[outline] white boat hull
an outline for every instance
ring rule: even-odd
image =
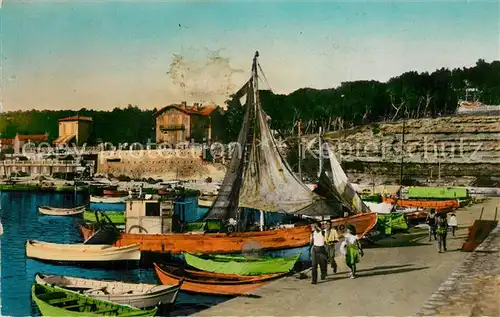
[[[46,275],[37,274],[35,279],[36,283],[54,285],[72,291],[83,291],[84,294],[97,299],[128,305],[139,308],[151,308],[160,304],[167,305],[174,305],[181,285],[160,285],[137,283],[126,283],[118,281],[113,281],[97,280],[66,276]]]
[[[106,197],[94,196],[90,196],[90,202],[95,203],[124,203],[125,201],[125,197]]]
[[[136,244],[123,247],[115,247],[111,245],[96,245],[74,244],[62,244],[50,243],[33,240],[28,240],[26,244],[26,257],[49,261],[68,262],[99,262],[122,261],[139,261],[141,256],[140,248],[140,244]]]
[[[85,206],[81,206],[74,208],[57,208],[45,206],[39,206],[38,209],[41,214],[52,216],[75,216],[83,214],[85,210]]]

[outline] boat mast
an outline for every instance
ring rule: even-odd
[[[300,180],[302,181],[301,164],[302,155],[301,138],[301,120],[299,119],[298,123],[297,127],[298,125],[298,175]]]
[[[253,61],[252,70],[252,76],[253,94],[253,98],[254,116],[258,115],[257,114],[258,105],[259,101],[258,79],[257,64],[257,58],[259,57],[259,53],[260,52],[256,51]],[[261,209],[260,212],[260,231],[264,231],[265,219],[264,213]],[[256,141],[255,134],[254,134],[252,142],[254,147],[257,146]]]
[[[319,178],[322,172],[323,166],[323,149],[321,135],[322,137],[322,129],[323,128],[319,127],[318,144],[319,142],[319,167],[318,178]]]

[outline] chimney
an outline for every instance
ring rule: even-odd
[[[186,101],[182,101],[181,103],[181,107],[184,108],[186,108],[187,104],[187,102]]]

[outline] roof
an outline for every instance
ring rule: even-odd
[[[17,134],[16,136],[19,140],[20,141],[46,141],[48,137],[48,135],[47,134],[29,135],[23,135]]]
[[[12,145],[14,140],[13,139],[5,138],[0,138],[0,144],[5,145]]]
[[[76,116],[66,117],[67,118],[62,118],[58,120],[59,122],[64,121],[87,121],[91,122],[94,120],[90,117],[83,116],[77,115]]]
[[[58,137],[53,143],[56,144],[65,144],[72,140],[72,139],[76,137],[76,135],[72,134],[68,135],[63,135]]]
[[[218,107],[213,105],[207,106],[199,105],[196,103],[192,106],[188,106],[184,103],[180,103],[182,104],[174,104],[168,105],[160,109],[152,115],[156,117],[161,114],[168,110],[173,109],[175,109],[184,113],[188,115],[195,115],[210,116],[217,108]]]

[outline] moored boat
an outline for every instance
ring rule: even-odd
[[[136,261],[140,260],[141,252],[138,244],[134,244],[124,247],[115,247],[111,245],[97,245],[75,244],[61,244],[44,242],[33,240],[28,240],[26,243],[26,257],[47,261],[68,262],[97,262],[120,261]]]
[[[258,275],[290,272],[301,255],[299,252],[295,257],[283,258],[251,258],[227,256],[210,255],[202,258],[188,253],[184,253],[184,258],[187,264],[197,269],[204,271],[216,273],[221,273],[241,275]]]
[[[164,234],[143,234],[119,233],[119,239],[113,244],[116,246],[124,246],[139,243],[142,251],[178,254],[186,252],[196,254],[221,254],[240,253],[248,245],[253,244],[264,250],[269,250],[286,249],[307,246],[309,243],[311,229],[309,225],[295,227],[255,232],[244,232],[227,234],[223,233],[215,233],[187,234],[180,233]],[[362,237],[375,226],[377,219],[377,213],[361,213],[348,217],[331,220],[334,227],[342,234],[346,226],[351,224],[355,226],[358,237]],[[92,236],[96,231],[90,226],[80,226],[81,232],[85,240]]]
[[[117,197],[121,197],[129,195],[127,191],[123,191],[112,189],[104,189],[103,191],[103,195],[108,196]]]
[[[254,276],[240,276],[228,274],[229,275],[221,274],[189,271],[175,266],[160,266],[154,262],[154,266],[159,279],[164,284],[170,284],[175,283],[183,278],[184,280],[180,290],[198,293],[226,295],[245,295],[267,284],[273,280],[286,275],[288,273],[279,273]]]
[[[67,290],[79,292],[96,299],[114,302],[120,304],[128,305],[139,308],[151,308],[159,306],[171,306],[175,303],[182,281],[173,285],[161,285],[138,283],[126,283],[118,281],[111,281],[88,279],[76,277],[51,275],[37,274],[35,277],[35,283],[43,285],[50,285],[60,287]]]
[[[108,204],[112,203],[121,204],[119,203],[124,203],[126,197],[113,197],[95,196],[90,196],[90,202],[95,203],[108,203]]]
[[[383,202],[387,203],[396,204],[397,206],[409,208],[431,208],[438,209],[455,208],[459,208],[460,204],[458,200],[454,199],[448,200],[432,200],[410,199],[398,199],[390,197],[384,197]]]
[[[34,283],[32,287],[32,298],[38,307],[42,316],[132,316],[155,316],[157,309],[143,310],[131,306],[118,304],[112,302],[95,299],[88,296],[53,286]]]
[[[40,213],[44,215],[55,216],[75,216],[82,215],[85,210],[85,206],[81,206],[73,208],[59,208],[47,206],[39,206],[38,209]]]

